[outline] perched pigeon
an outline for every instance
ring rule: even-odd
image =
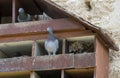
[[[19,11],[18,19],[17,17],[18,22],[26,22],[31,20],[31,18],[30,14],[26,14],[23,8],[19,8],[18,13]]]
[[[59,46],[59,42],[57,38],[55,37],[53,32],[51,28],[49,27],[48,26],[47,30],[49,33],[48,39],[45,41],[45,46],[44,44],[46,51],[47,51],[50,56],[52,52],[53,55],[55,55]]]

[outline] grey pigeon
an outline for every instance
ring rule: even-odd
[[[17,17],[18,22],[24,22],[31,21],[31,17],[30,14],[26,14],[23,8],[19,8],[18,13],[19,11],[18,19]]]
[[[49,27],[48,26],[47,30],[49,33],[48,39],[45,41],[45,45],[44,45],[46,50],[50,56],[51,54],[55,55],[59,46],[59,42],[57,38],[55,37],[53,32],[51,28]]]

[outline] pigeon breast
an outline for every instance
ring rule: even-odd
[[[54,40],[49,40],[45,41],[45,47],[48,52],[53,53],[51,52],[56,52],[58,48],[58,40],[56,39]]]

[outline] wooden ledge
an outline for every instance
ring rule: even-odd
[[[18,57],[14,58],[2,59],[0,61],[0,72],[17,71],[23,71],[28,70],[32,71],[49,70],[65,69],[74,68],[82,68],[95,67],[95,64],[94,53],[87,53],[85,54],[61,54],[53,56],[49,56],[47,55],[43,56],[31,57]]]
[[[44,21],[37,21],[27,22],[17,23],[5,24],[1,24],[0,27],[1,25],[0,30],[0,34],[1,38],[3,36],[10,36],[19,35],[32,34],[43,33],[47,33],[46,31],[47,27],[49,27],[53,28],[54,33],[55,32],[58,31],[62,31],[60,32],[65,31],[80,30],[85,30],[85,28],[81,25],[73,20],[65,18],[61,19],[57,19]]]

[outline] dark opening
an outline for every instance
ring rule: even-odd
[[[92,68],[93,69],[89,68],[91,69],[75,69],[65,70],[65,78],[94,78],[94,69]]]
[[[50,20],[59,18],[63,18],[67,17],[66,15],[59,10],[49,4],[48,5],[45,1],[39,0],[1,0],[0,3],[0,10],[1,8],[0,13],[0,20],[1,20],[0,22],[1,24],[10,23],[18,22],[18,17],[19,13],[18,10],[19,8],[23,8],[27,14],[30,14],[31,18],[30,22],[31,21],[35,21],[44,20]]]
[[[21,42],[16,42],[2,43],[0,45],[0,55],[1,53],[0,58],[9,58],[16,57],[27,56],[31,56],[32,52],[32,41],[19,41]]]
[[[0,23],[4,24],[5,23],[12,23],[12,0],[0,0]]]
[[[38,74],[40,78],[61,78],[61,71],[59,70],[50,70],[46,71],[38,71],[37,74]]]

